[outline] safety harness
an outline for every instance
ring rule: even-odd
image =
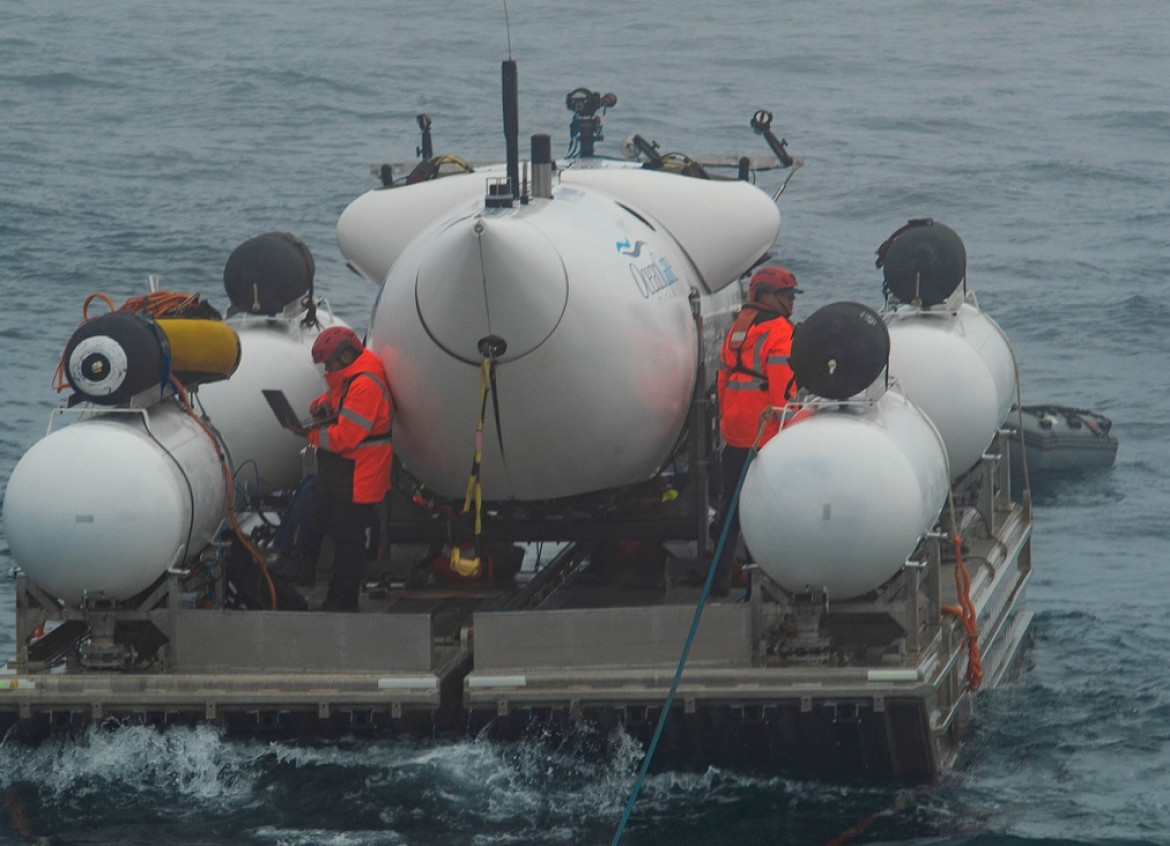
[[[749,303],[744,305],[733,324],[729,335],[728,346],[735,354],[735,363],[729,366],[725,362],[721,362],[721,366],[729,375],[738,373],[747,375],[760,380],[760,390],[767,390],[767,378],[765,374],[748,367],[742,361],[743,349],[745,345],[750,327],[755,324],[761,315],[780,315],[776,311],[754,303]]]

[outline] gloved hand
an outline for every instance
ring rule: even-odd
[[[309,409],[312,417],[317,420],[324,420],[337,416],[328,398],[322,398],[313,401],[310,405]]]

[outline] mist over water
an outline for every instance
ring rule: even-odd
[[[934,216],[965,239],[971,288],[1017,348],[1024,401],[1084,406],[1111,417],[1122,445],[1113,471],[1038,485],[1029,605],[1036,613],[1029,670],[1016,685],[983,694],[958,768],[934,786],[817,782],[778,774],[669,766],[645,784],[623,843],[868,843],[973,844],[1170,843],[1170,733],[1166,543],[1169,539],[1170,318],[1165,279],[1170,212],[1170,7],[1154,0],[1109,4],[1077,0],[762,4],[739,0],[702,7],[601,1],[579,9],[541,0],[509,2],[511,55],[519,62],[521,134],[551,133],[555,158],[569,145],[565,93],[579,85],[619,95],[607,118],[605,150],[635,131],[686,154],[769,154],[747,123],[756,108],[775,112],[775,130],[804,161],[779,202],[785,223],[776,250],[802,283],[798,319],[837,299],[880,304],[874,249],[910,217]],[[0,344],[9,357],[2,384],[6,424],[0,428],[0,486],[48,424],[54,370],[88,293],[102,290],[117,302],[145,292],[148,273],[161,273],[164,288],[199,293],[223,307],[222,267],[234,246],[266,230],[292,231],[307,242],[317,262],[317,287],[350,324],[363,330],[376,290],[347,271],[335,244],[335,220],[348,202],[374,185],[370,163],[414,161],[419,111],[434,119],[435,151],[480,161],[503,157],[499,66],[510,50],[502,3],[432,2],[301,4],[261,0],[225,5],[115,0],[88,6],[55,1],[4,5],[0,71]],[[296,744],[226,738],[207,726],[164,733],[124,726],[29,746],[0,741],[0,844],[51,836],[59,843],[500,844],[610,842],[641,763],[641,751],[625,736],[540,738],[506,746],[462,737],[429,741],[351,738]],[[13,654],[14,592],[0,582],[0,654]],[[0,576],[15,565],[0,536]],[[765,174],[760,185],[773,192],[785,175]]]

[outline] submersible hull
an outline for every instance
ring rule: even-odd
[[[97,597],[83,580],[62,585],[33,567],[17,580],[16,653],[0,680],[0,720],[37,735],[123,718],[161,725],[208,720],[240,732],[281,734],[471,731],[507,737],[589,721],[648,741],[663,713],[662,748],[698,758],[854,775],[932,779],[954,763],[976,689],[1008,678],[1029,627],[1023,597],[1031,569],[1031,512],[1012,497],[1003,436],[990,431],[973,463],[948,475],[938,427],[911,394],[871,392],[868,379],[838,397],[809,382],[804,414],[759,453],[756,484],[745,486],[744,534],[758,557],[726,602],[708,598],[708,476],[715,476],[709,434],[719,428],[707,393],[718,344],[709,327],[727,320],[739,279],[774,242],[779,218],[767,195],[744,183],[725,183],[628,166],[567,171],[544,197],[509,206],[470,176],[384,189],[350,208],[338,233],[351,265],[384,284],[373,312],[369,343],[384,360],[401,410],[394,441],[419,484],[395,491],[386,503],[388,527],[410,524],[439,545],[464,539],[474,516],[486,566],[473,578],[454,576],[437,549],[387,532],[371,547],[358,614],[271,610],[265,568],[251,565],[246,546],[221,533],[195,561],[159,555],[154,579]],[[799,572],[771,528],[795,514],[806,553],[832,542],[836,519],[859,526],[850,543]],[[253,490],[267,494],[293,476],[284,432],[242,449],[257,466]],[[829,471],[810,515],[798,511],[774,477],[800,472],[800,454],[811,446]],[[488,506],[470,515],[458,513],[473,455]],[[327,555],[308,586],[279,585],[313,606],[325,596]],[[902,509],[863,509],[889,493],[881,483],[895,478]],[[241,406],[258,402],[252,383],[237,377]],[[240,488],[251,472],[237,454],[231,480]],[[245,283],[239,307],[264,306]],[[255,505],[255,539],[271,515]],[[546,557],[546,538],[566,541]],[[210,524],[217,502],[198,513]],[[509,559],[525,557],[518,579]],[[868,503],[848,502],[859,489]]]

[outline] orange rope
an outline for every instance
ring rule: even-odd
[[[154,316],[181,316],[186,312],[198,305],[200,297],[194,294],[187,294],[158,290],[145,295],[129,298],[118,310],[140,313],[144,312]]]
[[[958,535],[953,535],[953,541],[956,555],[955,572],[956,588],[959,606],[943,606],[942,610],[959,618],[963,625],[966,634],[968,649],[968,663],[966,676],[969,689],[976,692],[981,686],[983,674],[980,649],[978,643],[977,615],[970,597],[971,578],[963,562],[961,550],[961,540]]]
[[[53,378],[52,386],[57,393],[59,393],[69,387],[68,382],[64,375],[65,365],[64,349]]]
[[[916,799],[913,793],[900,793],[893,804],[862,819],[827,843],[827,846],[843,846],[852,838],[863,833],[875,824],[879,819],[895,815],[914,803]]]
[[[863,833],[881,818],[892,815],[895,809],[884,809],[859,821],[845,831],[828,841],[827,846],[843,846],[852,838]]]
[[[273,611],[278,609],[275,587],[262,555],[246,536],[236,517],[235,508],[235,494],[233,477],[227,459],[222,450],[218,439],[209,426],[195,413],[186,391],[176,378],[172,375],[169,380],[181,400],[187,414],[196,422],[212,441],[224,472],[225,488],[227,497],[228,517],[231,525],[237,537],[252,556],[260,568],[268,587]]]
[[[88,314],[88,309],[91,303],[96,299],[102,300],[108,307],[110,312],[117,310],[112,300],[109,296],[101,292],[93,292],[84,301],[82,310],[83,322],[87,322],[91,319]]]

